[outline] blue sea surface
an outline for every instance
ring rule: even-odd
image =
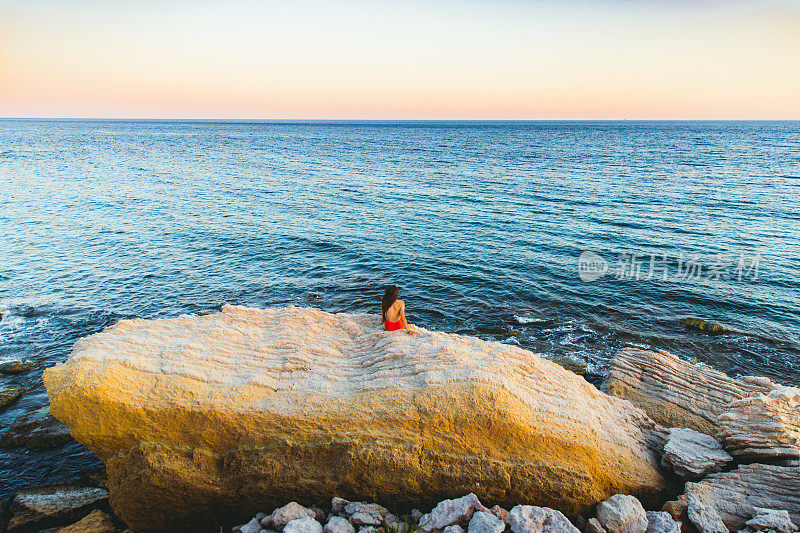
[[[399,284],[410,321],[424,327],[517,344],[558,362],[585,365],[587,380],[600,384],[612,355],[626,345],[663,349],[734,375],[764,375],[790,386],[800,383],[800,122],[221,122],[0,120],[0,362],[19,359],[38,361],[45,367],[66,359],[75,340],[129,317],[155,318],[207,312],[227,303],[252,306],[310,305],[330,312],[378,312],[384,284]],[[99,462],[84,447],[74,443],[48,450],[0,449],[0,498],[22,486],[70,479]],[[19,416],[48,405],[40,369],[17,376],[0,376],[0,387],[19,383],[28,389],[22,399],[0,414],[0,434]],[[594,281],[581,280],[578,257],[584,252],[596,253]],[[723,325],[729,331],[714,335],[686,325],[691,317]]]

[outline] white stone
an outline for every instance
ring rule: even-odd
[[[648,524],[647,533],[680,533],[681,529],[681,522],[674,519],[668,512],[662,511],[646,511],[646,515],[648,519]]]
[[[728,533],[728,529],[719,514],[711,505],[707,504],[691,493],[686,493],[687,506],[687,513],[690,520],[698,529],[702,533]]]
[[[525,505],[517,505],[511,509],[509,516],[512,533],[580,533],[578,529],[559,511],[547,508]]]
[[[602,388],[610,394],[630,400],[633,404],[645,410],[652,419],[667,427],[686,427],[714,436],[717,430],[717,417],[729,402],[757,394],[766,393],[780,386],[763,377],[745,376],[739,379],[732,379],[725,374],[712,368],[687,362],[664,350],[653,351],[629,347],[619,352],[610,362],[608,377]]]
[[[324,527],[323,530],[324,533],[355,533],[355,529],[351,523],[345,518],[336,516],[332,516],[328,521]]]
[[[252,518],[249,522],[234,529],[236,531],[243,533],[259,533],[262,528],[260,522],[257,518]]]
[[[459,525],[455,524],[457,525],[452,525],[448,526],[443,529],[443,533],[465,533],[465,532],[464,528]]]
[[[353,525],[368,526],[378,526],[383,524],[385,517],[389,514],[388,510],[384,507],[374,503],[354,502],[348,502],[344,508],[344,513]]]
[[[468,529],[468,533],[502,533],[505,528],[505,523],[492,513],[487,511],[475,511],[469,522]]]
[[[719,431],[717,436],[724,444],[726,449],[735,456],[753,459],[800,459],[800,388],[792,387],[782,387],[768,393],[742,399],[730,403],[718,418]]]
[[[284,506],[274,510],[270,517],[270,522],[275,529],[282,530],[291,521],[306,517],[314,518],[315,514],[312,510],[302,506],[295,502],[290,502]]]
[[[793,523],[787,510],[783,510],[767,509],[758,507],[754,507],[755,517],[745,523],[753,531],[764,530],[772,530],[778,533],[794,533],[798,531],[798,526]]]
[[[702,477],[708,473],[720,470],[721,467],[733,460],[732,456],[727,453],[716,439],[710,436],[688,428],[670,428],[667,442],[664,449],[663,463],[671,467],[675,473],[683,477],[692,478]]]
[[[616,494],[607,500],[600,503],[597,507],[597,516],[604,529],[609,533],[646,533],[648,525],[648,520],[644,509],[639,500],[632,496],[620,494]]]
[[[469,521],[476,510],[486,510],[474,492],[460,498],[444,500],[438,503],[436,507],[429,513],[422,516],[419,521],[420,529],[424,533],[428,533],[435,529],[442,529],[450,525],[465,523]]]
[[[315,518],[308,516],[296,519],[294,519],[287,523],[283,530],[284,533],[323,533],[323,527]]]

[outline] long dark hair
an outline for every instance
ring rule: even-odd
[[[386,313],[389,308],[397,301],[399,294],[399,288],[394,285],[387,285],[385,289],[384,295],[382,299],[382,319],[386,321]]]

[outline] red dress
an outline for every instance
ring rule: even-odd
[[[401,319],[396,322],[390,322],[387,318],[384,323],[385,329],[388,331],[392,331],[400,329],[404,328]]]

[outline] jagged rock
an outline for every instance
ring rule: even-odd
[[[20,387],[7,387],[0,389],[0,412],[17,400],[21,396],[24,391],[24,389]]]
[[[458,525],[452,525],[448,526],[443,529],[443,533],[466,533],[466,532],[462,526]]]
[[[674,520],[670,513],[663,511],[646,511],[646,515],[648,520],[647,533],[680,533],[681,529],[681,522]]]
[[[718,418],[719,431],[718,436],[723,442],[727,450],[735,456],[753,459],[800,459],[800,388],[790,387],[781,387],[766,394],[745,398],[732,402]]]
[[[607,533],[600,522],[597,518],[590,518],[587,522],[585,529],[584,528],[584,533]]]
[[[793,523],[787,510],[783,510],[767,509],[758,507],[754,507],[755,517],[745,523],[752,531],[765,530],[771,530],[780,533],[794,533],[798,531],[798,526]]]
[[[53,487],[26,489],[17,492],[10,504],[10,513],[12,517],[9,522],[7,528],[8,533],[35,531],[56,526],[61,526],[75,522],[91,511],[97,509],[108,510],[108,493],[105,489],[67,486],[53,486]]]
[[[255,517],[247,523],[233,528],[231,533],[259,533],[262,529],[260,522],[262,518]]]
[[[32,369],[38,367],[41,363],[28,361],[29,362],[15,361],[0,364],[0,373],[7,374],[16,374],[24,372]]]
[[[291,521],[307,517],[315,518],[315,514],[313,510],[304,507],[295,502],[290,502],[282,507],[275,509],[270,516],[269,524],[276,529],[280,531]]]
[[[492,513],[489,511],[476,511],[473,515],[469,522],[468,529],[468,533],[501,533],[504,531],[506,524]]]
[[[23,447],[29,449],[49,449],[63,444],[72,440],[69,427],[49,414],[48,407],[43,408],[17,417],[0,440],[0,447],[10,449]]]
[[[794,524],[800,523],[800,467],[788,467],[760,464],[740,465],[737,469],[728,472],[711,474],[700,482],[686,484],[686,499],[691,493],[715,509],[729,530],[734,531],[744,528],[747,521],[753,517],[756,507],[787,510]]]
[[[384,522],[385,517],[389,515],[389,511],[384,507],[374,503],[354,502],[349,502],[344,508],[344,512],[353,525],[366,526],[379,526]]]
[[[648,521],[645,510],[639,501],[635,497],[628,495],[618,494],[598,504],[597,509],[597,517],[604,529],[609,533],[646,533],[648,525]]]
[[[609,394],[629,400],[646,411],[653,420],[665,426],[690,428],[713,436],[717,430],[717,417],[731,401],[758,394],[766,393],[779,387],[766,378],[747,376],[734,380],[723,373],[708,367],[686,362],[665,351],[651,351],[628,347],[617,354],[610,363],[609,373],[603,387]]]
[[[345,518],[336,516],[332,516],[328,521],[324,527],[323,530],[324,533],[355,533],[355,529],[351,523]]]
[[[511,529],[512,533],[580,533],[578,529],[559,511],[552,509],[526,505],[517,505],[511,509],[509,516],[511,524]]]
[[[473,492],[460,498],[444,500],[438,503],[431,512],[424,515],[419,519],[420,530],[424,533],[428,533],[435,529],[442,529],[447,526],[458,524],[467,524],[475,511],[482,511],[487,509],[480,502],[478,498]]]
[[[116,533],[116,528],[112,519],[109,515],[98,509],[96,509],[77,522],[71,525],[57,529],[55,533]]]
[[[342,498],[338,497],[333,497],[331,501],[331,512],[334,514],[341,515],[344,511],[345,506],[350,502]]]
[[[687,428],[671,428],[664,450],[663,462],[672,467],[676,474],[689,478],[699,478],[710,472],[717,471],[724,465],[733,460],[716,439],[708,435]]]
[[[494,505],[489,511],[501,520],[505,525],[510,525],[509,511],[503,508],[498,505]]]
[[[313,516],[306,516],[306,517],[295,519],[287,523],[283,530],[284,533],[323,533],[323,527]]]
[[[72,428],[73,435],[106,463],[115,513],[136,531],[170,528],[194,529],[247,516],[298,497],[305,505],[336,495],[394,505],[428,505],[472,491],[498,504],[535,503],[560,509],[571,516],[586,512],[612,492],[630,492],[648,503],[657,501],[666,486],[659,462],[665,436],[663,429],[627,402],[604,394],[580,377],[517,346],[421,329],[416,338],[384,331],[377,316],[338,314],[294,307],[259,310],[225,305],[219,314],[158,320],[126,320],[77,342],[69,359],[43,372],[53,414]]]
[[[728,533],[728,529],[720,516],[717,512],[714,507],[704,502],[693,493],[686,493],[688,517],[701,533]]]

